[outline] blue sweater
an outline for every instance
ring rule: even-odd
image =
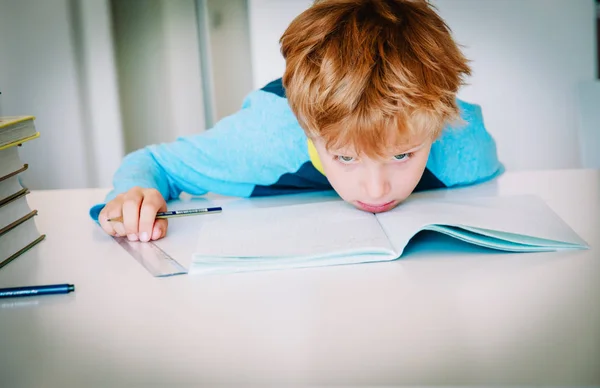
[[[246,96],[240,111],[219,121],[211,130],[192,136],[182,137],[171,143],[149,146],[127,155],[113,178],[114,189],[107,195],[106,202],[135,186],[157,189],[166,200],[176,199],[183,191],[196,196],[210,192],[231,196],[247,197],[332,189],[326,177],[314,167],[320,164],[309,156],[307,138],[288,104],[282,83],[279,79]],[[495,142],[485,129],[480,107],[458,100],[461,116],[466,124],[458,128],[447,127],[433,144],[425,171],[415,191],[471,184],[489,179],[501,172],[502,167],[498,160]],[[105,204],[98,204],[89,211],[95,221]]]

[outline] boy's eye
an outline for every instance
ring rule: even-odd
[[[394,159],[397,160],[403,160],[407,159],[410,155],[409,153],[402,153],[404,154],[399,154],[394,156]]]
[[[355,159],[354,157],[339,155],[335,157],[337,158],[337,160],[341,162],[346,164],[351,163],[356,160]]]

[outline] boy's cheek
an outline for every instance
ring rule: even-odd
[[[353,201],[356,197],[358,193],[359,189],[358,184],[352,177],[345,174],[343,175],[335,171],[326,171],[327,177],[329,182],[340,197],[344,200],[348,202]]]

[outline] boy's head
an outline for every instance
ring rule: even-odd
[[[425,168],[431,144],[439,135],[444,125],[459,118],[455,97],[465,75],[471,74],[467,61],[453,40],[448,27],[425,0],[319,0],[294,20],[281,38],[281,49],[287,63],[283,81],[289,103],[299,122],[316,148],[329,181],[342,198],[365,210],[377,212],[392,209],[413,191]]]

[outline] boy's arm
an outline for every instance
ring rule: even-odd
[[[256,185],[269,185],[277,181],[281,175],[298,170],[308,158],[306,146],[306,137],[298,124],[285,99],[264,91],[254,91],[246,98],[240,111],[219,121],[213,129],[194,136],[182,137],[171,143],[152,145],[127,155],[114,177],[114,189],[107,195],[106,202],[136,186],[157,189],[166,200],[177,198],[183,191],[197,196],[209,192],[234,196],[249,196]],[[91,217],[96,219],[105,204],[100,204],[90,210]]]
[[[495,141],[487,131],[485,127],[480,106],[457,100],[464,124],[445,128],[440,136],[432,146],[427,167],[446,187],[474,184],[491,179],[503,172],[503,167],[498,159]]]

